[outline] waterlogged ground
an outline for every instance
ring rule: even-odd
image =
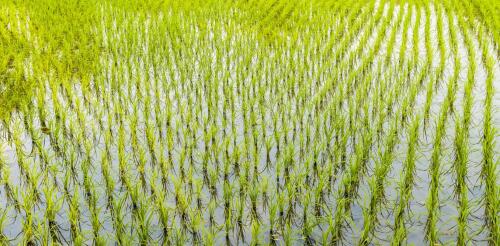
[[[386,244],[458,244],[495,245],[499,240],[499,222],[498,140],[500,71],[498,47],[482,20],[473,18],[469,1],[447,1],[423,4],[401,1],[303,2],[295,4],[278,1],[274,3],[225,4],[195,10],[170,7],[153,11],[140,11],[108,5],[97,6],[104,14],[92,32],[100,41],[99,65],[88,73],[91,82],[83,84],[78,78],[62,79],[56,71],[33,72],[29,61],[24,65],[25,75],[37,81],[32,104],[6,118],[0,128],[0,242],[8,244],[145,244],[281,244],[290,245],[335,243],[351,245]],[[23,33],[35,42],[38,38],[30,30],[29,18],[10,19],[10,28],[24,24]]]

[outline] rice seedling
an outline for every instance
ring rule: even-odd
[[[498,207],[494,204],[498,204],[498,199],[496,195],[498,187],[499,186],[495,185],[498,175],[495,175],[496,171],[496,162],[493,160],[495,155],[494,150],[495,142],[493,138],[497,127],[493,127],[492,118],[492,114],[493,106],[492,99],[494,91],[493,82],[493,66],[494,62],[490,53],[484,50],[483,56],[485,56],[485,65],[487,73],[486,84],[486,97],[484,103],[483,135],[482,138],[482,148],[483,156],[481,174],[486,189],[484,195],[486,219],[486,224],[489,229],[489,234],[488,241],[491,243],[498,241],[499,235],[499,229],[498,216],[494,215],[498,213]]]
[[[498,241],[497,156],[495,145],[497,123],[495,86],[498,69],[498,42],[493,1],[462,0],[424,1],[369,0],[363,1],[260,1],[179,1],[55,0],[23,1],[8,0],[0,8],[0,154],[0,244],[142,245],[297,244],[434,244],[486,242],[492,246]],[[477,186],[470,177],[477,177]]]
[[[398,245],[404,242],[407,238],[408,232],[405,226],[405,221],[408,211],[408,203],[412,197],[412,192],[411,188],[414,186],[415,180],[415,174],[416,162],[418,158],[416,151],[419,145],[419,131],[421,116],[417,114],[412,121],[411,126],[408,130],[408,134],[409,138],[407,152],[407,157],[405,161],[405,168],[402,172],[399,187],[399,199],[395,210],[394,229],[394,238],[391,243],[394,245]]]
[[[5,229],[6,224],[7,220],[7,215],[8,209],[2,209],[2,214],[0,218],[0,226],[2,233],[0,235],[0,241],[2,244],[6,244],[10,241],[9,240],[5,234],[3,232]]]

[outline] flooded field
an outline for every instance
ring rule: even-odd
[[[497,245],[500,241],[499,182],[500,72],[498,31],[494,17],[484,17],[494,9],[495,1],[456,0],[434,1],[367,0],[363,1],[258,1],[149,1],[85,0],[80,2],[43,0],[21,2],[10,0],[0,10],[2,60],[0,90],[1,113],[0,136],[0,245],[257,245],[437,245]],[[41,6],[54,10],[48,17]]]

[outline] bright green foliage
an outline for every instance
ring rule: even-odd
[[[497,130],[499,126],[497,85],[499,78],[497,1],[459,0],[420,1],[380,0],[348,1],[318,0],[144,0],[62,0],[4,0],[0,5],[0,230],[0,245],[187,245],[337,245],[474,244],[478,242],[496,246],[500,234]]]

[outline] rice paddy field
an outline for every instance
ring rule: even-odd
[[[499,133],[500,121],[500,4],[499,0],[205,0],[167,1],[102,0],[1,0],[0,5],[0,245],[451,245],[500,245]]]

